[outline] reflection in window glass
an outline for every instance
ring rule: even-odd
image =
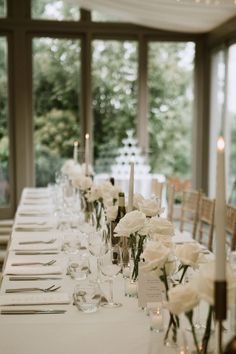
[[[9,171],[9,143],[8,120],[8,88],[7,65],[7,43],[6,38],[0,36],[0,207],[8,205],[10,201]]]
[[[220,133],[221,129],[223,113],[224,96],[225,76],[225,70],[224,51],[219,51],[214,53],[211,59],[211,87],[210,110],[210,143],[209,147],[210,149],[209,154],[210,158],[209,163],[209,193],[210,197],[215,197],[216,185],[216,181],[215,177],[216,173],[216,155],[217,139]]]
[[[73,142],[78,139],[80,135],[79,114],[80,47],[80,41],[67,39],[40,38],[33,40],[33,86],[34,118],[34,136],[35,158],[36,182],[36,186],[45,186],[50,182],[54,181],[55,172],[59,170],[64,159],[72,158]]]
[[[150,159],[151,167],[153,172],[160,173],[169,176],[177,176],[181,178],[187,179],[191,178],[191,158],[193,106],[193,74],[195,47],[193,43],[167,42],[150,42],[148,49],[148,78],[149,100],[149,123],[148,127],[149,137]]]
[[[0,17],[6,17],[6,0],[0,0]]]
[[[128,41],[113,41],[94,40],[93,45],[92,80],[93,108],[94,120],[94,150],[95,168],[97,172],[110,172],[110,168],[118,151],[122,144],[122,140],[126,135],[127,129],[135,129],[136,124],[137,106],[137,43]]]
[[[227,141],[228,149],[228,157],[227,161],[228,169],[228,180],[227,182],[230,201],[229,199],[229,203],[236,204],[236,101],[235,97],[236,87],[236,70],[235,66],[236,60],[236,44],[230,46],[229,50],[228,61],[228,89],[227,94],[228,92],[227,105],[227,121],[225,129]]]
[[[59,21],[64,20],[73,20],[77,21],[80,17],[80,13],[78,4],[76,4],[76,1],[72,0],[31,0],[32,8],[32,18],[36,19],[40,19],[59,20]]]

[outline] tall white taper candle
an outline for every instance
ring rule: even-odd
[[[217,162],[216,185],[216,204],[215,209],[216,231],[216,261],[215,276],[215,280],[220,281],[224,281],[226,278],[226,261],[225,238],[225,143],[223,137],[219,137],[217,144]]]
[[[134,187],[134,163],[132,160],[130,163],[130,171],[129,186],[128,203],[128,212],[132,211],[133,209],[133,203]]]
[[[85,175],[88,176],[89,172],[89,135],[87,132],[85,135]]]
[[[75,164],[77,164],[78,160],[78,141],[75,141],[74,143],[73,158]]]

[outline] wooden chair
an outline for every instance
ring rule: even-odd
[[[157,178],[153,178],[151,182],[151,190],[152,194],[154,194],[158,197],[161,202],[162,200],[162,195],[164,184],[164,182],[159,182]]]
[[[168,207],[167,219],[172,222],[173,222],[174,211],[175,193],[175,186],[169,183],[167,183],[167,209]]]
[[[10,239],[11,233],[12,232],[13,220],[0,220],[0,271],[4,263],[5,259],[7,253],[8,243]]]
[[[190,226],[191,230],[186,230],[189,231],[194,239],[196,238],[197,225],[198,219],[199,209],[201,197],[202,193],[199,191],[190,190],[188,191],[184,191],[183,194],[181,207],[180,224],[180,232],[183,232],[186,225]]]
[[[203,244],[206,245],[209,250],[212,251],[213,235],[214,231],[214,227],[215,205],[215,200],[213,199],[209,199],[208,197],[202,196],[201,198],[199,212],[199,229],[198,234],[199,236],[198,241]]]
[[[232,251],[235,250],[236,250],[236,207],[232,205],[228,204],[226,206],[226,232],[228,237],[229,235],[230,236],[229,238],[227,237],[226,240],[227,245],[229,246]]]
[[[168,219],[172,222],[176,220],[179,221],[180,219],[180,205],[182,201],[182,199],[183,191],[191,189],[190,188],[191,184],[190,180],[181,180],[177,177],[167,177],[167,181],[166,185],[167,193]]]

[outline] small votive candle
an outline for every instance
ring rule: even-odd
[[[136,282],[128,281],[127,283],[126,290],[126,294],[130,297],[137,297],[138,292],[137,288],[137,284]]]
[[[123,277],[125,278],[129,278],[130,276],[130,268],[128,267],[124,267],[123,270]]]
[[[150,330],[157,332],[162,332],[164,327],[163,324],[163,317],[162,308],[160,307],[158,307],[154,310],[150,311]]]

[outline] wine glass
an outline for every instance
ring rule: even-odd
[[[113,295],[113,280],[120,272],[122,268],[122,260],[119,247],[113,247],[109,249],[107,253],[99,258],[100,270],[103,275],[108,278],[109,282],[109,284],[110,298],[108,302],[103,304],[104,307],[113,308],[119,307],[123,304],[114,302]]]
[[[97,276],[97,281],[99,277],[99,257],[105,254],[107,250],[107,246],[102,237],[101,232],[92,232],[88,234],[88,249],[91,255],[95,257],[96,258]],[[91,265],[91,269],[93,269],[93,265]]]

